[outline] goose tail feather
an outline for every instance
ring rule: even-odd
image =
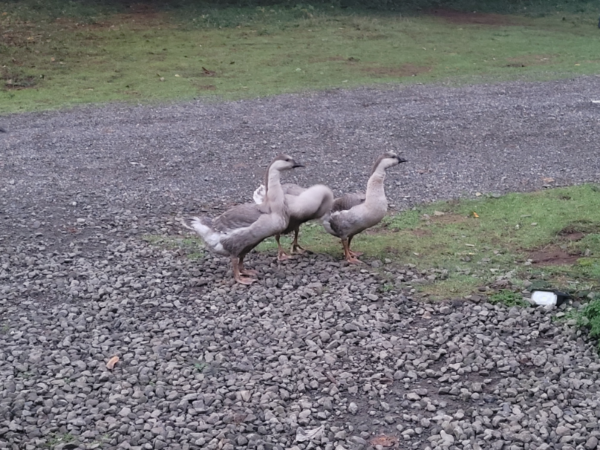
[[[202,239],[208,249],[217,253],[223,253],[224,251],[221,241],[221,234],[212,229],[212,219],[205,217],[190,217],[192,218],[181,219],[180,222],[186,228],[197,233]]]

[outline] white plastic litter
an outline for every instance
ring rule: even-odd
[[[558,297],[554,292],[546,291],[533,291],[531,296],[531,300],[538,305],[556,305]]]

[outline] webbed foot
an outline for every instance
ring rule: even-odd
[[[363,262],[355,257],[351,255],[350,255],[346,257],[346,261],[349,263],[354,264],[363,264]]]
[[[241,269],[240,272],[242,275],[246,275],[251,277],[255,277],[258,275],[258,271],[251,269]]]
[[[278,256],[277,257],[278,261],[285,261],[291,259],[291,258],[288,254],[281,250],[281,251],[278,252]]]
[[[250,285],[254,282],[257,281],[256,279],[240,275],[234,278],[239,283],[245,285]]]

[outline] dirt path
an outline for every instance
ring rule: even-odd
[[[389,177],[387,185],[390,201],[399,209],[419,202],[492,192],[522,191],[542,188],[545,178],[553,179],[552,186],[600,180],[600,108],[589,101],[598,97],[600,78],[590,77],[548,83],[517,83],[459,88],[416,86],[386,90],[338,90],[306,95],[288,95],[266,99],[217,104],[192,103],[155,107],[110,106],[69,111],[7,116],[0,120],[9,133],[0,134],[0,208],[11,217],[2,227],[12,229],[16,219],[50,216],[57,224],[77,218],[93,206],[92,214],[104,214],[112,208],[123,208],[140,213],[154,215],[190,211],[249,200],[268,162],[276,152],[288,152],[307,164],[306,170],[294,175],[299,183],[327,182],[336,192],[363,189],[372,160],[384,150],[396,150],[410,161]]]

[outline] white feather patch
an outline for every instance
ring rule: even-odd
[[[206,245],[216,252],[222,252],[224,251],[223,247],[221,243],[221,235],[215,232],[210,228],[202,223],[199,218],[196,217],[192,219],[191,224],[192,227],[202,238],[205,241]]]
[[[261,184],[254,192],[253,195],[253,199],[256,204],[261,204],[264,202],[266,193],[265,190],[265,186]]]

